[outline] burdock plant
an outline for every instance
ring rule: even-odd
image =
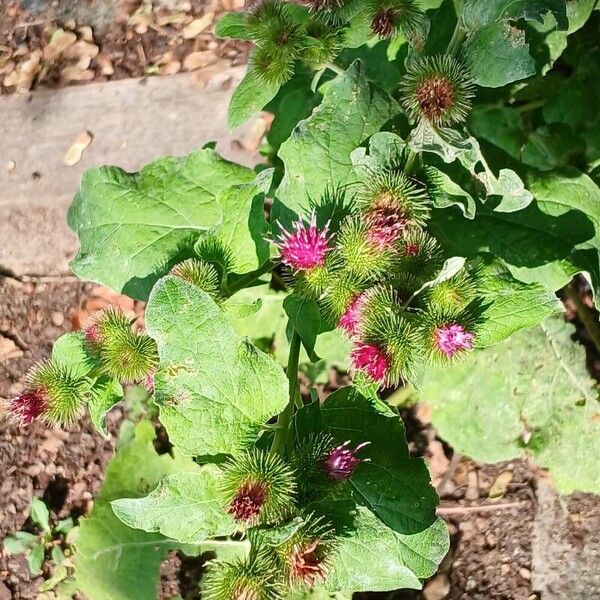
[[[461,401],[460,423],[479,415],[483,400],[470,410],[471,395],[488,389],[472,374],[504,362],[483,350],[539,323],[557,311],[556,288],[575,272],[586,271],[599,292],[594,219],[588,216],[599,197],[592,130],[559,91],[571,83],[543,95],[545,78],[528,85],[550,52],[556,61],[563,41],[577,38],[562,2],[444,2],[439,10],[412,0],[268,0],[252,3],[247,12],[226,15],[216,26],[216,34],[253,42],[248,71],[232,98],[228,121],[236,127],[262,109],[275,113],[263,152],[270,161],[253,170],[224,160],[209,145],[184,157],[159,159],[133,175],[111,166],[87,171],[68,215],[82,247],[71,265],[74,273],[146,303],[143,325],[111,307],[56,343],[51,358],[34,369],[23,390],[5,404],[6,412],[20,423],[69,424],[87,408],[94,424],[106,435],[104,416],[134,386],[141,386],[168,453],[157,456],[147,435],[123,441],[92,515],[80,526],[75,580],[89,600],[104,600],[106,595],[132,600],[155,597],[159,564],[170,548],[203,555],[202,597],[211,600],[267,600],[420,587],[435,571],[448,549],[448,530],[436,516],[438,499],[423,459],[411,458],[397,406],[410,394],[427,394],[430,378],[459,378],[468,394],[443,385],[452,416]],[[543,450],[544,466],[555,467],[550,447],[558,436],[556,423],[576,417],[592,429],[592,392],[582,383],[567,415],[554,419],[554,411],[569,388],[532,373],[531,379],[544,394],[557,390],[540,415],[517,384],[519,423],[508,427],[518,452]],[[577,171],[558,148],[583,135],[587,175]],[[314,384],[314,370],[334,365],[348,376],[342,388]],[[544,326],[539,344],[564,361],[551,327]],[[569,79],[586,53],[577,51],[554,76]],[[512,414],[516,401],[494,396],[494,414]],[[518,432],[526,418],[535,428],[530,445]],[[515,353],[513,377],[524,377],[523,353]],[[567,129],[543,122],[568,113]],[[134,568],[135,586],[119,577]],[[461,445],[477,429],[463,427]],[[505,456],[510,442],[505,441],[493,456]],[[527,26],[527,45],[515,30]],[[580,77],[592,82],[589,64]]]

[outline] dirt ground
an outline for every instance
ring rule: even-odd
[[[391,600],[443,600],[532,600],[540,598],[532,587],[532,542],[536,508],[536,490],[541,474],[524,459],[490,466],[476,464],[464,458],[454,457],[451,449],[438,440],[430,424],[426,406],[403,411],[412,453],[426,456],[441,497],[440,513],[446,520],[451,531],[452,547],[438,574],[427,583],[422,593],[400,592],[385,597]],[[113,452],[115,436],[103,441],[88,420],[65,430],[47,428],[37,425],[25,430],[5,422],[0,423],[0,472],[4,474],[0,488],[0,538],[30,525],[26,518],[34,494],[50,503],[53,521],[70,516],[77,518],[89,510],[91,500],[101,484],[103,471]],[[141,306],[98,287],[68,279],[25,283],[6,276],[0,284],[0,396],[6,398],[19,391],[26,369],[49,354],[53,340],[69,329],[79,327],[87,314],[111,302],[117,302],[125,310],[140,312]],[[200,562],[172,554],[163,565],[159,598],[168,598],[178,593],[185,598],[195,598]],[[1,552],[0,557],[0,580],[15,600],[37,598],[37,589],[49,572],[48,562],[41,577],[31,578],[24,558]],[[597,498],[579,495],[567,501],[571,522],[577,524],[569,533],[573,547],[585,545],[586,536],[592,535],[585,524],[600,522]],[[488,506],[491,486],[502,489],[493,508],[481,510],[480,505]],[[119,408],[109,415],[110,430],[115,433],[122,415]]]

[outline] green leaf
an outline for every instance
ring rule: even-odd
[[[529,46],[526,41],[524,32],[507,22],[493,22],[479,29],[468,39],[464,49],[464,57],[470,68],[473,79],[476,84],[485,87],[500,87],[512,82],[520,80],[535,74],[535,62],[529,53]]]
[[[552,290],[556,290],[568,283],[574,274],[581,271],[590,272],[596,293],[600,292],[600,219],[597,208],[600,202],[600,191],[590,178],[574,169],[565,169],[558,172],[531,174],[528,185],[537,200],[522,210],[508,213],[494,211],[489,204],[478,207],[476,219],[471,221],[449,211],[433,211],[430,228],[450,254],[473,257],[481,253],[490,253],[500,258],[506,263],[514,277],[526,283],[537,282]]]
[[[29,569],[31,574],[35,576],[40,574],[42,566],[45,556],[45,548],[43,543],[40,543],[32,548],[27,557],[27,561]]]
[[[470,115],[468,122],[469,129],[475,137],[485,139],[503,150],[516,159],[520,159],[521,149],[528,139],[523,130],[523,121],[521,113],[515,108],[506,107],[475,105]]]
[[[68,518],[60,520],[56,525],[53,532],[57,533],[68,534],[72,530],[74,526],[74,522],[72,518],[68,516]]]
[[[437,208],[446,208],[452,206],[458,206],[466,218],[472,219],[475,215],[475,202],[472,196],[451,179],[446,173],[430,165],[428,169],[429,174],[434,174],[437,191],[433,198],[433,205]]]
[[[369,462],[362,463],[348,483],[358,499],[378,516],[388,527],[401,534],[415,534],[429,527],[434,521],[438,497],[430,482],[430,475],[423,460],[410,458],[403,423],[399,416],[381,402],[377,403],[366,398],[352,387],[344,387],[329,396],[321,408],[323,427],[340,443],[350,440],[353,446],[369,441],[370,445],[360,453],[369,458]]]
[[[273,360],[236,334],[224,314],[209,295],[190,284],[172,277],[165,277],[157,283],[150,297],[146,312],[146,322],[149,334],[157,341],[160,358],[160,367],[155,377],[155,397],[160,407],[160,419],[167,430],[171,442],[190,455],[209,455],[239,452],[268,420],[283,410],[288,399],[287,380],[283,371]]]
[[[39,497],[34,497],[31,502],[30,515],[30,519],[42,529],[43,531],[48,533],[51,530],[49,521],[50,515],[49,510],[45,503]]]
[[[80,377],[84,377],[90,374],[93,369],[98,367],[97,359],[93,355],[87,348],[85,344],[83,332],[68,332],[60,337],[54,342],[52,350],[52,360],[73,370],[74,375]]]
[[[349,506],[347,502],[332,502],[328,505],[327,515],[335,523],[342,523],[342,535],[338,538],[339,546],[334,556],[332,574],[327,582],[327,588],[333,591],[356,592],[367,590],[372,591],[389,591],[401,588],[421,589],[422,585],[420,580],[432,576],[449,548],[449,539],[446,525],[441,519],[437,519],[427,528],[420,532],[411,535],[401,534],[387,527],[365,506]]]
[[[300,122],[293,131],[291,137],[281,145],[279,155],[285,166],[285,174],[277,193],[277,199],[273,208],[274,218],[280,218],[285,225],[297,214],[307,207],[308,198],[318,199],[328,187],[332,189],[355,180],[350,155],[361,143],[381,128],[383,124],[400,112],[398,104],[388,94],[372,85],[367,78],[361,62],[355,61],[345,73],[333,79],[324,95],[322,103],[315,109],[309,118]]]
[[[249,169],[225,161],[210,149],[203,149],[179,158],[167,157],[148,164],[139,173],[127,173],[118,167],[101,167],[87,170],[68,213],[69,226],[79,235],[80,248],[76,257],[71,263],[72,270],[82,278],[92,280],[139,299],[146,299],[152,286],[161,275],[165,274],[174,262],[191,255],[191,248],[198,235],[220,224],[223,218],[223,211],[216,198],[221,191],[233,185],[247,183],[254,179],[254,174]]]
[[[108,435],[105,418],[106,414],[118,403],[123,399],[123,389],[118,380],[103,376],[97,379],[92,389],[88,404],[88,409],[92,423],[98,432],[106,439]]]
[[[268,104],[276,95],[280,88],[279,84],[271,83],[266,81],[261,77],[250,67],[244,77],[234,92],[230,102],[228,113],[228,128],[234,129],[244,123]]]
[[[183,543],[197,544],[216,536],[225,536],[233,534],[236,529],[236,525],[232,517],[226,513],[218,499],[218,485],[220,470],[215,465],[205,465],[197,472],[170,475],[161,481],[156,489],[144,498],[134,499],[119,499],[111,502],[113,511],[120,520],[130,527],[150,532],[159,532],[168,537]]]
[[[525,284],[514,279],[503,265],[497,261],[477,262],[472,266],[477,278],[477,292],[481,300],[481,310],[478,316],[482,323],[475,328],[477,333],[476,346],[482,348],[496,344],[518,331],[538,324],[549,316],[563,311],[563,305],[554,293],[537,284]]]
[[[522,152],[522,162],[543,171],[567,166],[573,163],[579,163],[584,161],[585,151],[585,143],[574,134],[570,127],[557,123],[552,123],[540,127],[530,134],[529,138]]]
[[[220,226],[209,233],[221,241],[226,247],[230,249],[234,260],[233,272],[240,274],[248,273],[255,270],[269,260],[269,243],[266,239],[268,224],[264,215],[264,197],[270,187],[273,173],[273,169],[265,169],[258,174],[254,182],[231,186],[219,193],[217,199],[223,211],[223,220]]]
[[[12,536],[7,536],[2,542],[5,550],[10,554],[19,554],[24,553],[27,549],[32,547],[39,539],[37,535],[22,531],[18,531]]]
[[[425,374],[421,399],[433,406],[432,421],[440,435],[458,451],[480,461],[495,462],[529,454],[543,467],[548,468],[559,491],[566,494],[576,491],[600,492],[600,472],[597,467],[600,460],[600,405],[597,386],[586,371],[584,347],[570,340],[575,328],[559,317],[549,319],[537,327],[519,332],[500,345],[475,353],[464,362],[450,369],[431,369]]]
[[[321,319],[319,307],[316,301],[305,298],[297,294],[292,293],[286,297],[283,303],[283,307],[289,319],[289,326],[297,331],[311,362],[315,362],[318,358],[314,351],[314,349],[317,337],[321,330]]]
[[[246,18],[246,14],[242,12],[228,12],[219,19],[215,25],[214,30],[215,36],[221,38],[229,38],[245,40],[250,40],[251,38],[248,32]]]
[[[168,454],[157,455],[153,445],[155,435],[153,426],[146,420],[137,425],[134,439],[120,450],[108,465],[102,489],[95,499],[93,509],[89,517],[81,519],[75,546],[75,575],[78,587],[89,600],[147,600],[155,597],[159,576],[159,566],[169,550],[176,546],[175,542],[157,534],[150,534],[127,527],[113,514],[110,503],[114,499],[126,497],[132,498],[144,496],[166,475],[180,471],[194,472],[198,467],[189,459],[173,458]]]
[[[568,25],[566,14],[565,0],[462,0],[461,19],[465,27],[470,31],[495,21],[516,21],[522,19],[543,22],[543,16],[549,12],[553,14],[560,28],[565,29]]]

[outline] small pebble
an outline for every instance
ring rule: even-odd
[[[54,326],[59,327],[64,323],[64,314],[58,311],[53,311],[51,314],[51,321]]]

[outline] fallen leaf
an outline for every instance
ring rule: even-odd
[[[186,56],[183,62],[183,68],[187,71],[192,71],[206,66],[215,62],[216,62],[217,58],[215,54],[211,51],[199,51],[190,53]]]
[[[79,162],[85,149],[89,146],[93,139],[92,134],[88,131],[84,131],[78,135],[76,139],[63,157],[63,163],[68,166],[73,166]]]
[[[513,473],[510,471],[504,471],[495,480],[490,488],[489,493],[489,498],[495,500],[499,500],[506,494],[507,488],[513,477]]]
[[[183,29],[182,34],[184,39],[192,39],[199,35],[203,31],[213,23],[215,12],[208,12],[200,18],[194,20],[190,23]]]
[[[99,49],[97,45],[83,40],[79,40],[67,48],[63,53],[63,57],[67,59],[80,60],[84,58],[89,58],[90,60],[96,57],[99,53]]]
[[[52,61],[60,57],[63,52],[77,41],[77,37],[75,33],[71,32],[67,32],[60,28],[59,27],[52,35],[48,44],[43,51],[44,60],[48,61]]]

